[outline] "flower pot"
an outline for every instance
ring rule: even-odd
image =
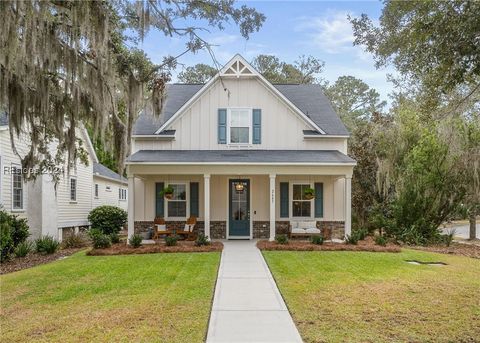
[[[311,194],[305,194],[304,197],[306,200],[311,200],[315,198],[315,195]]]
[[[173,198],[173,193],[165,193],[164,196],[165,198],[170,200],[171,199]]]

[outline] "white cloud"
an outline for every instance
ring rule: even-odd
[[[350,23],[348,20],[348,15],[352,13],[341,11],[333,11],[329,10],[325,15],[318,17],[302,17],[297,19],[301,22],[294,28],[300,32],[307,32],[307,37],[309,37],[309,41],[304,43],[310,44],[314,44],[326,52],[332,54],[343,53],[353,48],[354,34]]]
[[[238,35],[230,34],[220,34],[222,35],[215,36],[207,39],[208,42],[213,45],[224,45],[234,43],[240,40],[242,38]]]

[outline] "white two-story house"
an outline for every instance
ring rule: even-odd
[[[49,235],[61,241],[67,231],[78,231],[80,227],[89,227],[88,215],[93,208],[103,205],[110,205],[117,206],[126,210],[127,206],[127,184],[126,179],[99,163],[86,129],[82,128],[77,129],[77,135],[83,142],[87,152],[88,164],[77,161],[74,168],[69,171],[63,166],[56,166],[64,169],[64,173],[61,177],[56,187],[48,171],[40,175],[34,180],[26,180],[22,168],[20,158],[14,153],[8,125],[8,118],[5,112],[0,112],[0,208],[21,218],[27,219],[30,233],[30,240]],[[15,139],[15,145],[20,156],[26,155],[31,147],[27,129],[24,134]],[[52,143],[51,149],[56,149]]]
[[[261,75],[240,55],[236,55],[207,84],[172,84],[167,87],[165,104],[160,117],[155,117],[146,109],[135,123],[132,140],[132,153],[127,162],[129,196],[128,213],[129,236],[152,225],[155,217],[163,217],[168,225],[181,226],[190,215],[198,218],[197,228],[211,238],[233,239],[272,238],[278,233],[288,233],[290,220],[315,221],[318,228],[331,228],[334,238],[341,239],[351,231],[351,179],[355,161],[347,156],[348,132],[318,85],[272,84]],[[161,191],[169,185],[174,189],[173,199],[166,199]],[[315,189],[315,198],[307,200],[304,191],[309,188]]]

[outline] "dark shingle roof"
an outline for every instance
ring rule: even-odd
[[[166,90],[167,96],[162,113],[158,117],[154,117],[150,109],[146,109],[139,117],[136,121],[133,128],[133,135],[152,135],[169,119],[196,93],[204,86],[201,84],[168,84]]]
[[[189,163],[213,163],[217,162],[224,163],[313,163],[353,163],[356,161],[351,158],[338,151],[330,150],[227,150],[223,151],[213,150],[140,150],[132,155],[126,160],[129,162],[140,162]]]
[[[274,85],[279,91],[326,133],[330,135],[348,135],[349,133],[343,123],[333,109],[330,102],[323,92],[320,85],[301,84],[297,85]]]
[[[278,90],[301,111],[306,115],[318,126],[329,135],[349,135],[349,133],[340,119],[333,109],[328,99],[323,92],[320,85],[287,84],[272,85]],[[159,117],[155,119],[150,110],[145,110],[135,122],[133,130],[133,135],[152,135],[169,119],[192,97],[202,88],[203,84],[169,84],[166,91],[167,96],[163,111]]]
[[[99,163],[94,163],[93,166],[93,171],[94,175],[98,175],[101,176],[121,182],[126,183],[127,179],[103,165]]]

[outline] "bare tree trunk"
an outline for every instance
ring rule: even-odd
[[[469,216],[469,224],[470,228],[469,233],[469,239],[471,240],[476,239],[476,218],[474,210],[473,212],[472,210]]]

